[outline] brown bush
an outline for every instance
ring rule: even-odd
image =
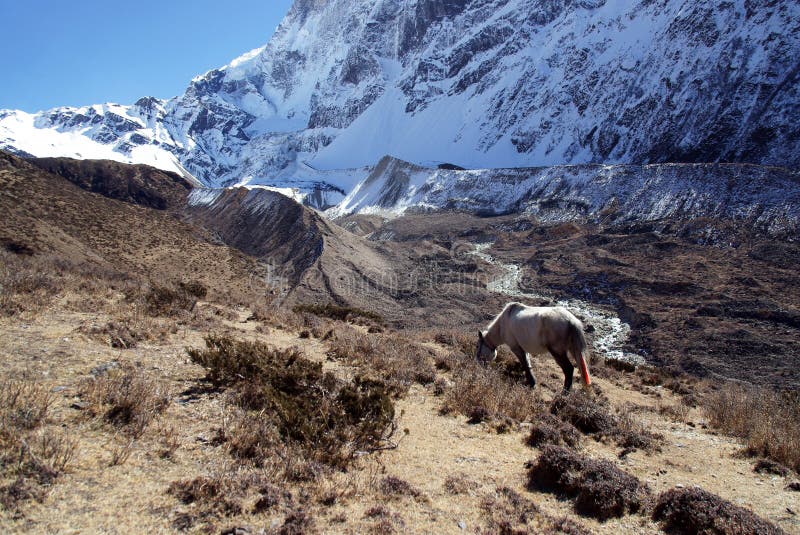
[[[283,523],[277,530],[277,535],[305,535],[315,533],[318,531],[315,526],[315,521],[309,512],[303,509],[295,509],[286,516]]]
[[[176,497],[181,503],[192,506],[191,513],[179,514],[173,523],[175,527],[182,531],[189,529],[199,521],[209,519],[237,515],[242,513],[242,507],[238,499],[239,489],[235,489],[230,479],[206,477],[197,477],[197,478],[172,482],[166,492]]]
[[[367,320],[381,325],[385,324],[384,318],[378,314],[373,312],[349,306],[340,306],[332,304],[303,304],[293,307],[293,311],[300,314],[305,313],[340,321],[350,321],[356,323],[364,323],[360,320]]]
[[[292,331],[297,331],[306,327],[309,322],[306,315],[293,312],[292,310],[281,306],[275,303],[257,303],[250,306],[252,312],[248,320],[255,320],[277,328]]]
[[[561,534],[576,535],[587,535],[591,533],[588,529],[575,522],[564,517],[560,518],[554,518],[542,512],[534,502],[525,498],[515,491],[507,487],[498,487],[495,491],[485,496],[481,503],[481,513],[486,522],[485,530],[481,533],[497,533],[505,535],[521,535],[531,533],[541,533],[547,535]]]
[[[30,381],[3,381],[0,385],[0,436],[9,434],[13,437],[20,431],[33,430],[43,423],[54,400],[53,394],[43,385]]]
[[[617,426],[612,432],[612,436],[616,443],[629,452],[638,449],[651,452],[660,450],[660,446],[663,440],[663,435],[651,432],[640,420],[636,418],[629,411],[619,413],[616,418]]]
[[[477,341],[477,333],[471,332],[466,332],[455,330],[437,330],[432,333],[431,339],[437,343],[448,347],[456,351],[460,357],[467,358],[474,358],[476,353]]]
[[[478,489],[478,483],[470,479],[465,474],[451,474],[445,478],[444,485],[445,490],[451,495],[469,494]]]
[[[83,383],[80,392],[81,398],[88,402],[88,413],[102,418],[128,435],[135,438],[141,436],[149,424],[169,406],[170,398],[165,385],[147,376],[142,368],[129,363],[123,363]]]
[[[23,257],[0,250],[0,315],[12,316],[25,312],[35,312],[45,307],[59,291],[63,290],[64,285],[52,260],[35,256],[31,257]]]
[[[144,295],[145,307],[148,313],[154,316],[173,316],[186,311],[191,311],[196,304],[197,298],[182,287],[172,288],[155,284],[150,286],[149,290]]]
[[[500,533],[507,534],[528,533],[528,524],[535,519],[539,519],[542,515],[538,506],[515,491],[507,487],[498,487],[493,493],[486,496],[481,503],[481,509],[484,517],[487,521],[487,526],[489,533]]]
[[[790,474],[790,470],[785,466],[779,463],[769,459],[763,459],[763,458],[756,461],[753,468],[754,472],[761,473],[766,473],[785,477]]]
[[[349,463],[356,451],[377,448],[393,429],[394,406],[383,383],[357,376],[350,382],[339,381],[331,374],[323,373],[321,364],[308,360],[297,350],[278,350],[262,343],[240,341],[225,337],[208,336],[205,350],[188,350],[192,359],[207,368],[209,379],[216,385],[229,385],[231,398],[243,411],[225,435],[231,451],[237,457],[261,464],[269,461],[278,445],[284,445],[301,450],[310,459],[330,465],[342,467]]]
[[[580,389],[575,389],[566,394],[561,394],[554,398],[550,407],[551,414],[558,416],[564,421],[572,424],[583,433],[593,433],[610,434],[616,429],[617,421],[611,413],[607,401],[598,396],[594,396]]]
[[[750,511],[735,505],[713,494],[699,488],[671,489],[659,495],[653,514],[653,519],[662,523],[666,531],[683,535],[742,535],[751,534],[776,535],[785,533],[782,529],[767,521],[760,518]]]
[[[528,445],[535,447],[541,447],[549,444],[570,446],[574,448],[580,444],[581,436],[579,432],[573,425],[566,423],[552,415],[548,414],[543,414],[540,419],[533,424],[530,435],[527,440]]]
[[[205,285],[198,281],[183,281],[179,283],[178,288],[188,295],[197,299],[203,299],[207,296],[208,290]]]
[[[380,481],[378,487],[382,494],[388,497],[408,496],[416,498],[421,496],[421,491],[406,481],[394,476],[387,476]]]
[[[134,328],[129,322],[118,320],[112,320],[100,326],[94,325],[84,325],[79,330],[84,333],[97,340],[105,343],[114,348],[123,349],[127,349],[134,348],[139,342],[148,338],[148,335]]]
[[[627,513],[635,513],[643,508],[650,495],[649,488],[633,476],[619,469],[608,461],[591,459],[581,456],[570,449],[559,446],[547,445],[543,450],[536,463],[532,465],[529,471],[529,486],[534,489],[558,493],[564,496],[575,498],[575,508],[578,513],[603,520],[614,517],[620,517]]]
[[[776,392],[760,387],[749,387],[733,384],[725,384],[722,388],[704,397],[701,402],[712,426],[725,433],[741,438],[745,441],[748,453],[774,460],[791,468],[796,471],[800,471],[800,450],[797,446],[800,442],[800,395],[796,392]]]

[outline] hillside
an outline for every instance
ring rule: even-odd
[[[297,533],[427,532],[611,533],[674,532],[674,524],[711,521],[745,533],[800,533],[797,441],[800,434],[795,355],[798,303],[793,242],[765,238],[759,229],[726,228],[735,245],[707,245],[697,239],[709,227],[724,229],[725,220],[697,222],[660,220],[659,226],[544,224],[524,213],[482,218],[465,212],[411,213],[390,220],[358,215],[341,220],[352,232],[269,189],[192,190],[177,176],[105,162],[45,162],[61,176],[4,153],[0,162],[0,244],[0,529],[5,532],[110,531]],[[511,299],[535,305],[561,300],[583,320],[592,349],[593,389],[559,398],[562,376],[550,358],[534,358],[537,390],[528,388],[518,365],[505,350],[493,366],[481,367],[474,362],[475,332]],[[554,481],[546,474],[566,467],[575,479]],[[155,198],[167,199],[165,210],[152,205]]]
[[[693,489],[695,485],[719,496],[697,505],[718,522],[727,508],[735,508],[734,524],[754,532],[764,526],[748,510],[792,533],[800,533],[797,516],[800,494],[790,489],[796,474],[772,475],[785,469],[768,463],[754,472],[755,460],[742,456],[740,442],[711,430],[709,411],[692,399],[715,399],[713,386],[644,369],[628,374],[593,363],[597,412],[588,417],[601,431],[581,432],[549,414],[548,408],[562,381],[551,359],[534,360],[540,390],[533,395],[508,359],[492,369],[476,368],[470,355],[472,334],[461,331],[368,333],[366,328],[275,308],[257,312],[246,307],[199,301],[185,324],[185,311],[146,314],[137,322],[126,322],[141,338],[128,348],[116,347],[104,328],[132,311],[120,292],[86,281],[80,289],[67,286],[43,306],[0,318],[0,364],[3,400],[20,384],[26,396],[4,407],[45,408],[42,420],[21,431],[37,463],[15,472],[5,465],[0,482],[0,525],[6,533],[55,532],[70,529],[117,532],[146,531],[169,533],[336,533],[464,533],[642,533],[661,533],[666,524],[652,520],[652,507],[603,520],[529,481],[531,468],[554,453],[545,445],[564,433],[576,455],[604,460],[645,484],[654,497],[670,489]],[[271,411],[245,409],[247,387],[271,396],[254,377],[219,385],[208,379],[210,371],[187,357],[186,348],[202,348],[208,332],[231,339],[265,343],[288,354],[287,373],[298,393],[330,388],[331,381],[361,385],[376,396],[386,384],[392,393],[393,423],[375,449],[357,453],[342,471],[314,454],[326,442],[308,438],[311,449],[277,433]],[[307,359],[331,375],[322,383],[310,382],[298,359]],[[72,306],[76,299],[92,299],[92,310]],[[232,354],[238,359],[250,358],[243,347]],[[721,510],[713,500],[728,500]]]

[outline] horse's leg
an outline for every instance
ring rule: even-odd
[[[524,368],[528,382],[533,389],[536,384],[536,380],[532,372],[531,365],[527,354],[524,349],[519,346],[511,346],[511,350],[517,357],[520,362]]]
[[[564,391],[566,392],[571,389],[573,378],[574,367],[568,358],[566,352],[558,353],[548,346],[548,350],[561,368],[565,376],[564,385]]]

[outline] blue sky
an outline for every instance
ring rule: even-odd
[[[75,106],[107,102],[132,103],[141,96],[171,97],[181,93],[194,76],[223,65],[245,52],[265,44],[291,5],[292,0],[176,0],[120,2],[92,0],[0,0],[0,107],[33,111],[64,105]]]

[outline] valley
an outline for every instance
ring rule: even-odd
[[[670,490],[705,489],[697,507],[722,507],[740,529],[800,531],[795,440],[800,430],[796,401],[797,335],[796,244],[722,219],[663,218],[647,221],[542,221],[530,214],[480,215],[457,210],[410,210],[394,217],[356,213],[332,220],[274,191],[259,189],[193,190],[179,178],[147,167],[71,160],[40,162],[2,155],[0,205],[7,216],[1,232],[0,355],[5,403],[0,523],[7,532],[60,532],[76,527],[91,532],[357,533],[426,532],[641,533],[672,529],[663,511]],[[547,355],[533,359],[538,390],[529,390],[516,360],[504,349],[496,365],[484,369],[474,362],[475,334],[511,299],[534,305],[564,303],[582,319],[592,348],[593,390],[560,397],[561,372]],[[603,460],[639,481],[643,510],[589,508],[538,482],[545,465],[565,450],[591,462]],[[282,434],[282,421],[321,388],[336,400],[370,396],[360,410],[390,410],[372,439],[357,448],[342,437],[351,424],[333,423],[324,434],[301,438]],[[309,362],[276,384],[258,359],[286,359],[288,368]],[[298,388],[266,402],[252,394],[289,387]],[[26,428],[14,414],[43,414]],[[237,365],[233,380],[210,379]],[[216,338],[220,353],[199,358]],[[335,457],[320,456],[320,448],[343,448]]]

